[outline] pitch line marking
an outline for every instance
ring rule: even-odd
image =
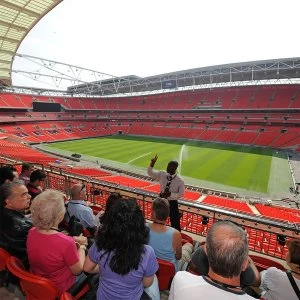
[[[127,162],[127,164],[129,164],[136,160],[137,160],[150,154],[151,154],[151,152],[147,152],[149,153],[144,154],[133,159]]]

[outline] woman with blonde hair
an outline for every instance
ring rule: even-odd
[[[29,232],[27,240],[27,249],[31,272],[37,275],[47,278],[53,282],[61,293],[73,287],[74,283],[83,280],[84,275],[76,276],[82,273],[85,256],[87,241],[86,237],[77,237],[75,242],[74,238],[61,233],[58,227],[59,223],[63,220],[65,212],[64,196],[61,192],[49,189],[43,192],[34,199],[30,208],[34,227]]]

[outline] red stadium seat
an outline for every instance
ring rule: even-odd
[[[182,245],[183,245],[188,242],[189,244],[190,242],[193,246],[194,241],[192,237],[182,232],[179,233],[181,233],[182,241]]]
[[[6,268],[6,264],[8,259],[11,255],[5,250],[2,248],[0,248],[0,271],[5,270]]]
[[[72,295],[69,293],[65,292],[60,296],[59,300],[73,300],[74,299]]]
[[[161,291],[169,289],[174,276],[175,276],[175,267],[173,263],[157,258],[158,264],[159,264],[159,268],[156,274],[158,279],[159,288]]]
[[[45,278],[31,273],[26,271],[21,261],[17,258],[13,256],[10,256],[7,261],[7,267],[10,272],[14,275],[19,278],[21,287],[26,296],[26,300],[53,300],[59,298],[60,294],[55,285],[49,280]],[[79,299],[81,297],[87,292],[89,288],[87,284],[83,288],[73,299]],[[71,299],[73,298],[62,298],[65,299]]]

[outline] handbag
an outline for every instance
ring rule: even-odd
[[[299,300],[300,300],[300,292],[298,287],[292,275],[290,270],[287,270],[286,273],[291,284]]]
[[[74,216],[70,217],[68,224],[68,231],[70,236],[78,236],[82,233],[83,229],[83,225],[81,224],[79,219],[73,215]]]
[[[81,224],[79,219],[75,216],[70,216],[69,212],[68,211],[68,204],[66,204],[66,211],[69,218],[68,225],[68,231],[70,236],[79,236],[83,231],[83,225]]]

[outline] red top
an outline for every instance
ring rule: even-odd
[[[29,232],[27,240],[27,249],[31,272],[35,274],[46,278],[52,281],[61,293],[69,289],[75,283],[75,275],[72,274],[70,267],[71,266],[79,261],[78,252],[73,238],[59,232],[49,235],[38,232],[34,226]]]

